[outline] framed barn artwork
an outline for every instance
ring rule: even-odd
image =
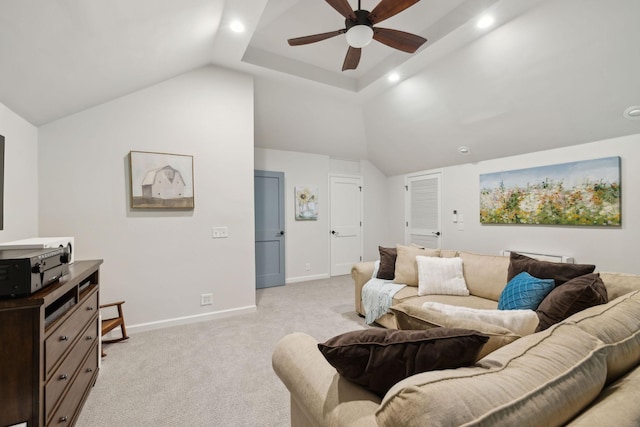
[[[193,156],[188,155],[135,151],[129,152],[131,209],[194,209]]]

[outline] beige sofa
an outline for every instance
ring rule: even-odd
[[[469,296],[444,295],[436,295],[418,296],[418,288],[414,286],[407,286],[398,292],[393,299],[393,305],[403,303],[420,307],[424,302],[429,301],[482,309],[496,309],[500,295],[506,284],[509,264],[510,260],[508,256],[477,254],[468,252],[448,251],[439,251],[440,257],[448,257],[459,256],[463,262],[463,269],[465,281],[470,294]],[[361,262],[353,266],[351,274],[355,285],[355,310],[364,317],[365,313],[362,303],[362,288],[371,278],[374,271],[375,262]],[[389,328],[397,328],[393,313],[390,313],[375,320],[379,325]]]
[[[273,368],[290,392],[292,426],[526,426],[640,426],[640,406],[636,402],[640,387],[640,276],[611,273],[600,273],[609,297],[609,303],[588,308],[543,331],[522,337],[486,355],[473,366],[420,373],[404,379],[391,388],[382,398],[341,377],[322,355],[314,338],[302,333],[290,334],[279,342],[273,354]],[[405,288],[396,295],[394,302],[419,306],[425,300],[483,308],[496,308],[501,289],[506,283],[508,258],[463,253],[465,276],[471,295],[466,297],[438,296],[418,297],[415,289]],[[362,281],[373,274],[373,263],[360,263],[354,267],[353,274],[356,284],[356,310],[363,315],[358,298]],[[384,326],[395,327],[395,318],[390,313],[377,321]],[[496,286],[498,276],[504,279]]]

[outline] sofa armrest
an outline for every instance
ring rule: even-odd
[[[371,278],[375,268],[375,261],[368,262],[361,262],[357,263],[352,267],[351,274],[354,281],[355,295],[355,308],[356,312],[363,316],[365,315],[361,300],[362,288]]]
[[[301,413],[291,420],[305,418],[304,425],[323,426],[376,426],[375,413],[380,403],[380,398],[361,387],[342,378],[326,360],[317,347],[318,342],[312,337],[303,333],[294,333],[286,336],[279,341],[272,356],[273,369],[291,393],[291,401]]]

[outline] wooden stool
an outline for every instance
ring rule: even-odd
[[[115,339],[103,340],[102,343],[110,343],[119,342],[125,340],[129,338],[127,335],[123,313],[122,306],[126,301],[119,301],[121,302],[109,303],[111,304],[100,305],[100,309],[111,307],[117,307],[117,312],[118,316],[104,319],[102,319],[101,332],[101,336],[105,335],[117,327],[121,327],[121,337]],[[103,349],[102,353],[102,357],[107,356]]]

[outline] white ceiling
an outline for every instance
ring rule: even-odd
[[[629,105],[640,105],[640,25],[640,0],[424,0],[378,25],[425,36],[429,41],[412,56],[375,42],[363,49],[362,60],[357,70],[340,72],[347,48],[343,35],[310,45],[289,47],[286,39],[341,29],[345,20],[323,0],[1,0],[0,5],[0,102],[37,126],[108,101],[210,63],[256,75],[256,144],[263,147],[311,152],[344,158],[367,158],[387,174],[403,173],[640,133],[640,121],[625,120],[621,114]],[[496,17],[495,27],[479,31],[474,23],[483,12]],[[249,30],[242,35],[230,32],[229,23],[240,18]],[[312,108],[314,113],[289,120],[297,105]],[[403,79],[392,86],[384,77],[391,71],[398,71]],[[460,144],[471,147],[471,155],[462,158],[455,152]],[[371,10],[378,0],[362,0],[362,8]],[[326,131],[314,134],[309,136],[309,128]],[[344,126],[344,121],[353,116],[352,126]],[[287,130],[274,128],[286,122]]]

